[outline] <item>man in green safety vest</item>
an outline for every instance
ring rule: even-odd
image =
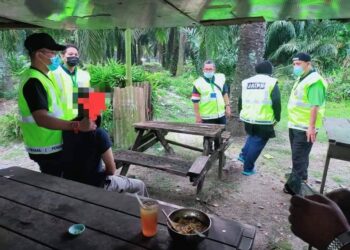
[[[242,96],[239,100],[240,119],[245,123],[245,130],[248,135],[244,146],[238,158],[243,164],[243,169],[242,174],[248,176],[252,175],[256,173],[255,162],[264,148],[269,139],[275,137],[274,125],[280,120],[281,108],[281,104],[280,93],[276,78],[271,77],[273,69],[272,64],[268,61],[263,61],[255,66],[256,75],[242,81]]]
[[[96,124],[88,119],[84,119],[81,121],[68,121],[64,120],[63,108],[60,98],[59,88],[49,79],[48,74],[49,70],[55,70],[60,64],[60,59],[56,54],[57,51],[62,51],[66,47],[56,43],[52,37],[45,33],[34,33],[26,38],[24,45],[30,55],[31,66],[24,74],[19,90],[18,105],[21,118],[20,125],[22,131],[25,147],[31,159],[38,163],[41,171],[45,173],[58,176],[62,176],[62,130],[87,131],[91,131],[96,129]]]
[[[206,123],[219,124],[226,125],[226,117],[230,117],[231,113],[228,94],[229,94],[229,88],[225,81],[225,75],[220,73],[215,73],[216,69],[214,62],[210,60],[204,61],[203,70],[203,75],[194,81],[193,85],[192,96],[192,100],[194,107],[195,119],[196,123]],[[215,148],[217,148],[220,142],[215,141]]]
[[[293,57],[293,72],[298,78],[292,89],[288,105],[288,119],[289,135],[292,153],[292,172],[284,187],[284,192],[294,195],[295,193],[292,188],[293,180],[299,179],[307,182],[308,176],[309,156],[312,146],[316,139],[317,131],[321,126],[325,111],[325,98],[328,85],[325,79],[313,69],[311,62],[311,58],[309,54],[301,52]]]
[[[61,53],[61,57],[63,62],[56,70],[49,72],[49,76],[51,80],[55,82],[59,88],[60,92],[60,98],[62,102],[63,107],[64,117],[67,120],[71,120],[78,115],[78,102],[77,98],[78,94],[78,88],[86,88],[90,87],[90,76],[88,72],[83,70],[78,67],[79,61],[79,53],[78,48],[74,45],[68,44],[70,45],[66,45],[66,49]]]

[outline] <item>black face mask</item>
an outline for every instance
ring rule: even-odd
[[[72,56],[74,57],[67,57],[67,65],[72,67],[78,65],[79,63],[79,57],[78,57]]]

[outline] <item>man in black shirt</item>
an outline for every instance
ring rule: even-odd
[[[62,120],[62,107],[58,95],[59,94],[56,87],[50,80],[47,75],[49,70],[53,70],[59,66],[60,61],[55,52],[65,49],[65,47],[56,43],[51,36],[45,33],[35,33],[26,38],[24,45],[28,51],[31,62],[31,67],[26,71],[24,79],[19,89],[19,108],[22,119],[20,123],[27,152],[29,153],[30,158],[39,164],[41,172],[58,176],[62,176],[61,150],[62,152],[62,130],[90,131],[96,129],[96,124],[87,119],[78,122],[74,122]]]

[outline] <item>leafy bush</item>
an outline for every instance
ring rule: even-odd
[[[0,143],[5,144],[12,141],[16,140],[20,140],[22,137],[19,125],[19,115],[16,113],[10,113],[3,116],[0,116]]]
[[[29,61],[26,56],[22,55],[17,55],[19,54],[13,52],[8,54],[7,54],[6,58],[12,75],[17,76],[21,76],[22,73],[28,68],[30,64]]]
[[[350,82],[341,82],[343,83],[337,82],[330,84],[327,93],[327,101],[331,101],[338,102],[346,100],[350,100]]]

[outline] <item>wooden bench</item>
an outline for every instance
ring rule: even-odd
[[[126,175],[130,164],[136,165],[159,170],[163,171],[184,177],[189,176],[191,182],[193,182],[193,186],[197,186],[197,193],[200,192],[203,185],[204,179],[206,173],[209,169],[209,156],[200,156],[196,159],[194,163],[184,160],[180,159],[176,159],[168,157],[151,155],[139,152],[128,150],[115,151],[114,156],[117,167],[122,167],[120,174],[122,175]]]

